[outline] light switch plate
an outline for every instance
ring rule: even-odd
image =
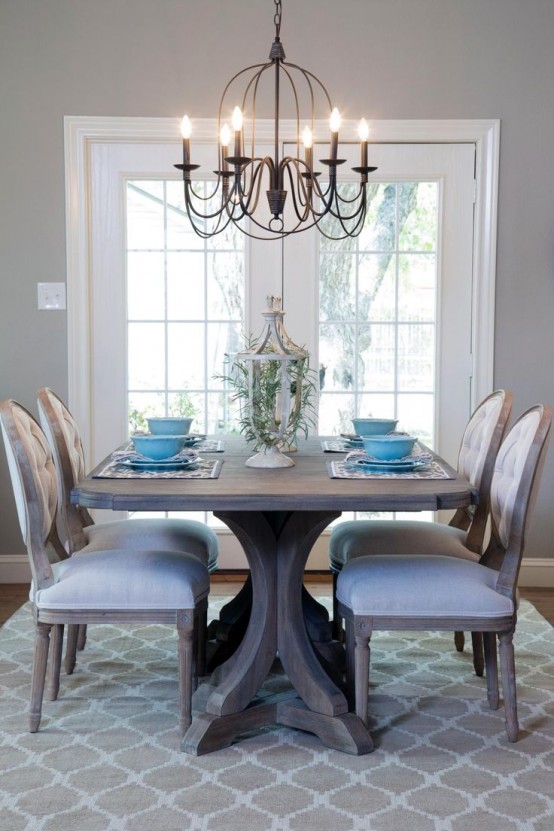
[[[62,310],[66,309],[66,284],[61,282],[59,283],[37,283],[38,305],[38,310]]]

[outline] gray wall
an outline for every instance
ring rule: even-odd
[[[184,110],[206,118],[214,115],[223,84],[236,69],[265,59],[272,41],[272,0],[51,0],[0,0],[0,398],[14,397],[34,410],[36,390],[44,383],[67,395],[66,313],[36,311],[36,282],[65,280],[63,115],[181,116]],[[515,416],[537,401],[554,402],[554,152],[554,48],[554,2],[550,0],[340,0],[284,0],[282,38],[288,57],[313,71],[330,87],[345,117],[398,118],[498,118],[502,120],[497,273],[495,385],[510,388],[515,395]],[[550,452],[527,554],[534,557],[552,557],[554,455]],[[0,555],[23,552],[4,457],[0,450]]]

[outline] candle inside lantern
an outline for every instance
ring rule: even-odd
[[[190,119],[186,114],[181,121],[181,131],[183,138],[183,164],[186,164],[190,162],[190,138],[192,130],[192,127]]]

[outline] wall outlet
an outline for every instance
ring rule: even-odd
[[[66,287],[65,283],[37,283],[38,305],[38,310],[62,310],[66,309]]]

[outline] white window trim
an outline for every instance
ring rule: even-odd
[[[179,119],[169,118],[99,117],[66,116],[65,121],[66,232],[68,322],[68,403],[82,429],[84,449],[89,459],[91,413],[91,321],[90,294],[92,274],[90,251],[90,144],[97,142],[175,142],[181,139]],[[472,338],[473,369],[472,408],[493,389],[495,288],[500,120],[384,120],[371,122],[371,140],[383,143],[474,143],[476,147],[476,179],[472,314],[474,323]],[[195,141],[209,142],[217,132],[214,119],[194,119]],[[281,140],[295,140],[295,122],[283,122]],[[271,136],[272,123],[269,119],[258,131],[260,141]],[[344,121],[342,135],[355,135],[355,122]]]

